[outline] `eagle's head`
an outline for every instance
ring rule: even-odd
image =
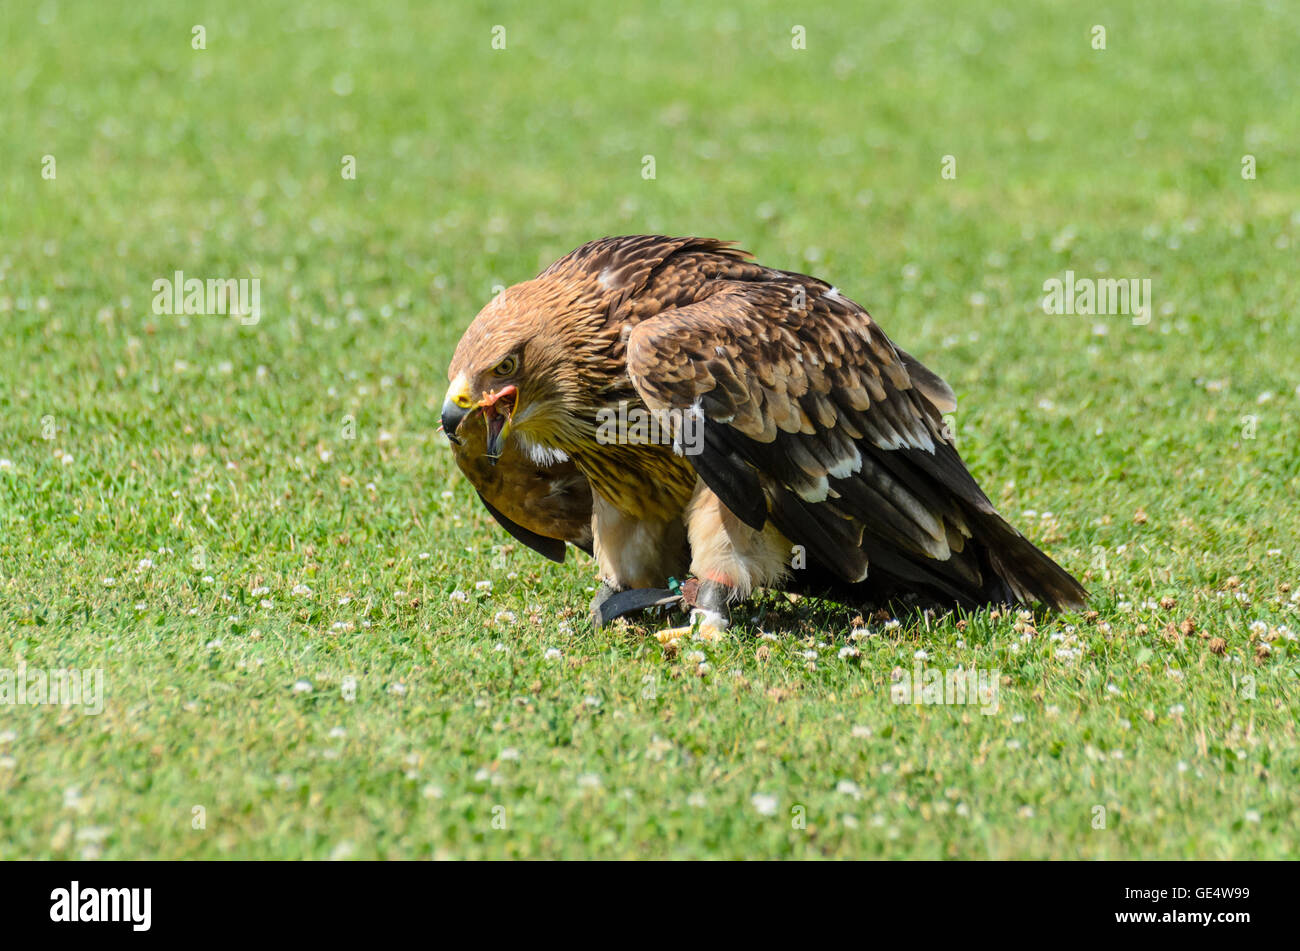
[[[525,453],[541,465],[564,458],[555,447],[595,424],[596,409],[590,385],[583,385],[584,356],[605,345],[595,342],[603,315],[576,296],[564,293],[564,283],[540,278],[505,289],[478,314],[459,342],[448,371],[450,385],[441,410],[442,431],[459,447],[458,429],[476,414],[481,414],[486,431],[484,455],[495,463],[509,439],[517,439]]]

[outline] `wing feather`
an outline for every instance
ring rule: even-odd
[[[845,583],[865,579],[872,565],[891,578],[970,605],[997,598],[1037,598],[1058,606],[1080,602],[1082,588],[999,517],[945,437],[941,414],[955,409],[954,394],[943,380],[893,344],[862,308],[815,280],[745,264],[744,280],[716,279],[691,302],[665,310],[633,327],[627,338],[627,372],[635,389],[650,408],[683,410],[696,405],[706,418],[703,451],[690,459],[702,479],[739,518],[757,529],[767,520]],[[791,307],[792,278],[805,289],[806,307]]]

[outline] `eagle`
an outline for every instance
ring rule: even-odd
[[[594,555],[601,583],[591,608],[599,623],[605,605],[688,578],[690,625],[659,632],[663,642],[689,634],[710,641],[727,629],[729,606],[761,589],[823,594],[866,606],[901,599],[963,609],[1017,604],[1063,610],[1084,605],[1085,588],[1001,517],[962,462],[944,417],[957,407],[953,391],[941,378],[892,342],[864,308],[821,279],[761,265],[732,242],[705,238],[640,235],[595,239],[561,258],[535,278],[502,290],[471,322],[454,352],[440,420],[457,463],[497,522],[517,540],[554,561],[563,561],[566,542]]]

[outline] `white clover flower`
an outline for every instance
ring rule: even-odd
[[[756,793],[751,798],[751,804],[756,811],[761,815],[766,816],[771,816],[776,814],[778,807],[778,800],[776,796],[762,793]]]
[[[309,681],[305,680],[299,680],[294,683],[292,689],[294,693],[309,693],[313,691],[313,686]]]
[[[492,582],[489,580],[481,580],[474,583],[476,591],[489,592],[492,590]]]
[[[562,655],[559,649],[553,647],[546,650],[544,654],[544,659],[549,660],[556,660],[560,659]]]
[[[449,596],[449,601],[456,603],[465,603],[469,601],[469,595],[464,591],[457,589],[452,592]]]
[[[517,617],[515,613],[507,610],[503,610],[497,612],[494,616],[494,623],[499,624],[513,624],[517,622]]]
[[[312,589],[305,584],[299,583],[292,588],[291,593],[293,596],[300,597],[308,596],[312,594]]]

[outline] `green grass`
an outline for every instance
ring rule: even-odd
[[[1300,776],[1297,705],[1300,491],[1297,247],[1300,242],[1300,117],[1293,98],[1300,16],[1283,3],[960,4],[895,1],[783,12],[779,4],[654,4],[637,11],[564,4],[111,4],[49,1],[11,9],[0,22],[0,459],[0,666],[103,668],[105,711],[0,705],[0,857],[1278,857],[1294,855]],[[1040,619],[1032,636],[1014,616],[873,621],[858,658],[841,657],[854,611],[772,598],[743,613],[702,674],[687,653],[665,654],[643,625],[592,632],[584,620],[595,569],[584,555],[558,568],[516,546],[484,515],[436,431],[447,361],[460,331],[492,293],[594,236],[642,231],[736,238],[767,264],[818,273],[866,305],[894,338],[953,383],[960,450],[1006,515],[1090,585],[1096,614]],[[1152,279],[1153,321],[1044,315],[1042,283],[1065,273]],[[262,320],[152,314],[152,282],[178,269],[197,277],[260,277]],[[921,649],[930,667],[998,669],[1000,709],[891,703],[890,677]],[[1092,25],[1107,26],[1107,50],[1090,48]],[[207,49],[191,49],[192,25],[206,25]],[[793,25],[807,27],[807,50],[791,49]],[[1256,156],[1258,178],[1242,180],[1242,155]],[[491,49],[493,25],[507,27],[507,49]],[[357,180],[340,176],[342,156],[356,156]],[[940,177],[942,156],[956,156],[956,180]]]

